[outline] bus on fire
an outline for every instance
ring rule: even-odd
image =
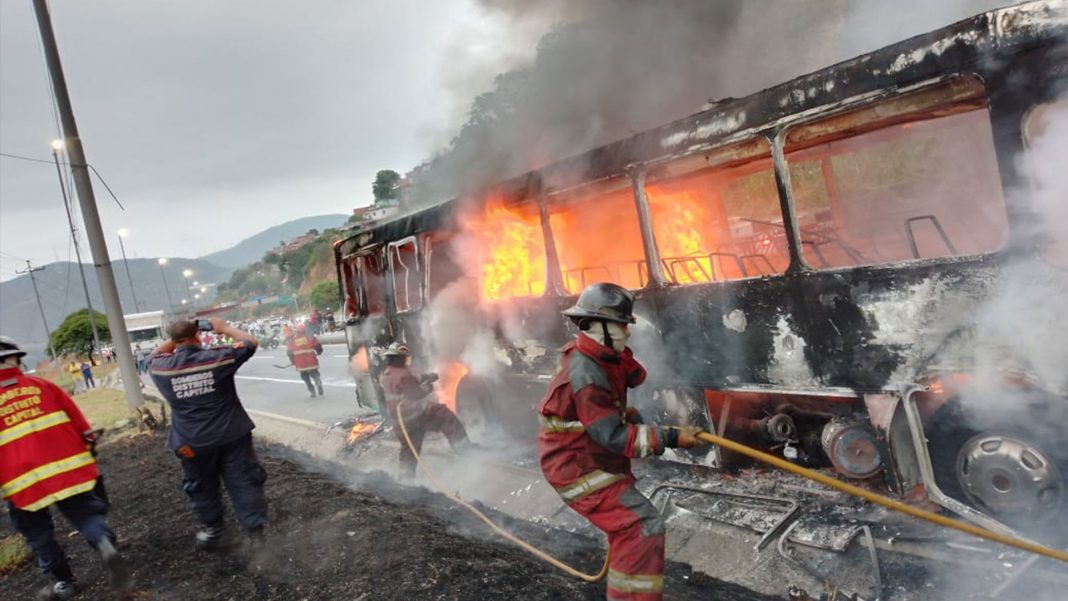
[[[366,399],[373,397],[375,361],[368,349],[403,340],[418,363],[441,374],[438,393],[468,425],[533,437],[537,422],[534,408],[555,368],[558,348],[574,333],[560,313],[589,282],[610,281],[634,290],[637,301],[631,346],[649,369],[650,380],[638,390],[637,405],[657,422],[696,425],[906,498],[925,498],[991,529],[1049,533],[1068,526],[1068,374],[1068,330],[1060,313],[1068,286],[1068,237],[1064,233],[1065,187],[1053,191],[1043,177],[1061,177],[1068,151],[1068,16],[1063,2],[1049,0],[993,11],[821,70],[744,98],[725,100],[701,112],[455,199],[361,229],[334,246],[348,345]],[[731,468],[739,458],[675,455],[674,459]]]

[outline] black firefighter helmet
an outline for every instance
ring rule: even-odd
[[[612,283],[594,283],[585,288],[577,300],[575,305],[562,312],[577,324],[584,320],[602,320],[623,323],[633,323],[637,320],[633,315],[634,294],[622,287]]]

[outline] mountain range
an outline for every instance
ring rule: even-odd
[[[312,229],[323,230],[343,224],[348,216],[339,214],[308,217],[291,221],[269,228],[226,249],[197,258],[170,258],[162,268],[155,258],[129,259],[129,278],[121,258],[112,257],[112,265],[125,314],[155,310],[170,311],[171,306],[180,307],[182,299],[193,300],[193,281],[206,288],[205,298],[195,302],[210,301],[214,296],[214,285],[227,281],[233,271],[256,261],[281,242],[303,234]],[[16,339],[30,354],[28,364],[47,355],[47,335],[38,309],[29,275],[22,275],[0,283],[0,334]],[[69,313],[85,307],[85,297],[76,262],[53,262],[33,274],[49,328],[53,331]],[[83,265],[93,309],[103,312],[103,304],[94,267],[91,263]],[[186,269],[194,272],[188,279],[188,289],[183,273]],[[136,307],[130,279],[133,280],[137,301]]]

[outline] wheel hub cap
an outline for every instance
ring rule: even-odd
[[[1044,521],[1057,514],[1065,499],[1065,485],[1059,469],[1041,449],[1020,439],[998,434],[981,434],[970,439],[962,448],[958,457],[957,474],[963,489],[973,502],[997,514],[1029,514],[1037,521]]]

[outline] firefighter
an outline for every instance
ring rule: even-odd
[[[574,306],[562,312],[580,328],[577,338],[563,347],[561,363],[539,408],[539,450],[541,467],[548,483],[554,487],[566,504],[606,533],[610,548],[610,562],[607,580],[607,598],[611,601],[661,601],[665,555],[665,524],[653,504],[635,488],[635,478],[631,471],[631,459],[662,453],[665,448],[690,448],[703,444],[696,438],[699,428],[674,428],[644,424],[639,413],[627,405],[627,389],[637,387],[645,380],[646,372],[626,345],[633,316],[633,294],[616,284],[600,283],[587,286]]]
[[[112,588],[121,591],[128,587],[128,573],[124,560],[115,547],[116,538],[106,521],[108,502],[96,493],[98,474],[95,458],[95,436],[90,425],[67,393],[48,380],[25,375],[21,372],[21,359],[25,354],[11,339],[0,337],[0,431],[0,486],[14,526],[23,536],[36,555],[40,569],[55,581],[39,592],[38,599],[70,599],[78,593],[78,587],[67,557],[54,537],[54,524],[50,509],[54,505],[97,552],[104,561]]]
[[[433,384],[438,378],[437,374],[430,373],[417,376],[408,366],[409,351],[406,345],[394,341],[383,354],[386,365],[379,377],[384,393],[388,418],[395,424],[394,429],[401,446],[399,459],[401,475],[409,478],[414,476],[416,465],[415,457],[404,438],[397,420],[399,403],[405,402],[401,408],[405,426],[416,452],[420,452],[425,434],[429,431],[438,431],[444,434],[453,449],[457,451],[473,450],[474,446],[469,440],[465,428],[455,414],[447,406],[427,399],[433,393]]]
[[[320,374],[318,355],[323,354],[323,347],[320,341],[312,334],[308,333],[308,327],[303,323],[297,323],[295,335],[287,341],[287,356],[308,388],[311,398],[315,398],[317,390],[319,396],[323,396],[324,392]]]
[[[216,333],[234,338],[232,346],[204,348],[198,342],[198,325],[196,320],[180,320],[169,324],[169,339],[158,347],[149,362],[149,372],[157,388],[171,406],[172,418],[167,446],[179,457],[183,472],[183,489],[190,499],[193,513],[205,527],[194,536],[198,548],[211,550],[221,546],[226,533],[221,485],[225,483],[238,520],[253,545],[262,544],[267,515],[267,503],[264,488],[267,475],[256,455],[252,440],[253,424],[237,396],[234,379],[237,370],[252,357],[258,346],[257,338],[231,326],[224,320],[213,318],[209,322]]]

